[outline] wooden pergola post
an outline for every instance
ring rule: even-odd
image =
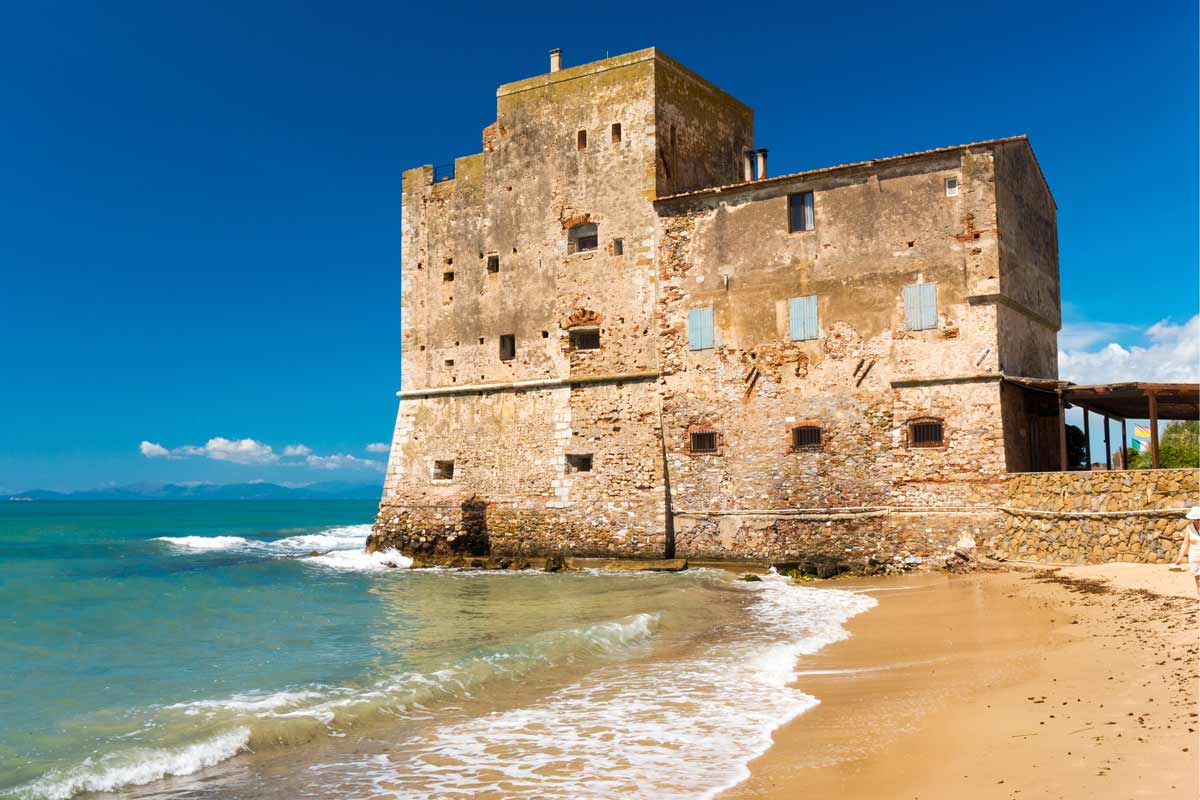
[[[1090,439],[1089,412],[1087,408],[1081,406],[1083,414],[1083,427],[1085,438],[1086,467],[1090,472],[1092,461],[1092,457]]]
[[[1128,444],[1126,425],[1126,421],[1123,417],[1121,420],[1121,431],[1122,435],[1121,440],[1122,466],[1122,470],[1128,470]]]
[[[1110,440],[1110,431],[1111,421],[1107,414],[1103,415],[1104,425],[1104,435],[1105,453],[1106,457],[1105,462],[1107,471],[1112,469],[1112,456]]]
[[[1151,437],[1152,467],[1155,469],[1160,469],[1158,430],[1157,397],[1153,391],[1148,391],[1149,411]]]
[[[1061,389],[1057,394],[1059,426],[1060,471],[1068,471],[1067,441],[1066,437],[1065,404]]]

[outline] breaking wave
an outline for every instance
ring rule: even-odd
[[[796,659],[849,636],[842,623],[876,604],[876,600],[849,592],[795,587],[782,577],[769,577],[759,585],[754,622],[737,638],[701,657],[656,664],[615,665],[597,670],[533,705],[441,726],[384,754],[328,762],[312,768],[331,786],[381,797],[427,798],[483,794],[575,800],[579,798],[712,798],[749,776],[748,764],[770,747],[773,731],[820,701],[790,685],[796,678]],[[588,780],[579,779],[584,764]]]
[[[368,524],[330,528],[316,533],[297,535],[276,540],[260,540],[237,536],[202,536],[158,537],[155,541],[164,542],[174,550],[183,553],[219,551],[233,551],[270,557],[303,558],[306,563],[337,570],[374,571],[397,567],[405,568],[411,566],[412,560],[395,550],[365,553],[365,544],[372,527]]]
[[[588,656],[617,660],[631,655],[650,638],[658,621],[658,614],[638,614],[628,618],[540,634],[506,650],[484,652],[428,674],[404,672],[362,687],[313,685],[285,691],[237,694],[227,698],[193,701],[148,709],[143,731],[222,730],[215,736],[178,748],[127,748],[88,758],[73,768],[55,771],[0,796],[32,800],[65,800],[81,792],[108,791],[148,783],[169,776],[183,776],[210,767],[245,751],[262,752],[269,749],[300,744],[321,736],[338,736],[358,724],[415,714],[427,715],[432,709],[468,698],[496,679],[519,679],[535,670]]]

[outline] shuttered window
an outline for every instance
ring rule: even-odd
[[[696,351],[714,348],[713,308],[707,308],[691,309],[688,313],[688,330],[689,350]]]
[[[810,340],[819,338],[818,302],[816,296],[804,296],[806,297],[790,298],[789,303],[789,317],[790,339],[795,340]]]
[[[908,285],[904,289],[904,300],[906,325],[909,330],[924,330],[936,328],[938,323],[937,300],[937,286],[935,282]]]
[[[788,195],[789,231],[792,232],[814,230],[814,204],[812,191]]]

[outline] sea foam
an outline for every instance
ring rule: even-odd
[[[187,775],[222,762],[246,748],[251,732],[243,727],[202,741],[176,749],[134,749],[86,759],[75,767],[66,770],[54,771],[31,783],[16,790],[12,797],[42,800],[64,800],[83,792],[108,792],[124,787],[141,785],[170,776]]]
[[[877,603],[871,598],[842,591],[798,587],[781,577],[772,576],[743,590],[756,592],[752,621],[734,638],[701,655],[670,661],[637,662],[600,668],[534,704],[442,726],[392,748],[386,756],[330,761],[313,768],[324,784],[385,797],[426,798],[480,794],[550,798],[711,798],[748,777],[748,763],[769,749],[773,730],[819,703],[815,697],[789,685],[795,680],[797,659],[848,636],[842,623]]]
[[[297,557],[312,565],[343,571],[378,571],[397,567],[406,568],[411,566],[413,560],[394,550],[365,553],[365,545],[371,529],[369,524],[334,527],[315,533],[297,535],[274,540],[260,540],[228,535],[204,536],[158,537],[155,541],[163,541],[179,552],[235,551],[266,557]],[[320,555],[310,556],[314,551]]]

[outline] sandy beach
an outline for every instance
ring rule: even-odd
[[[752,776],[721,799],[825,797],[859,798],[1185,798],[1198,796],[1200,741],[1197,722],[1198,652],[1197,605],[1191,576],[1156,565],[1111,564],[1057,569],[1016,567],[1014,571],[963,576],[919,575],[883,580],[837,580],[829,585],[868,592],[880,600],[877,608],[850,621],[852,637],[801,661],[797,686],[821,699],[821,704],[776,732],[773,748],[750,765]]]

